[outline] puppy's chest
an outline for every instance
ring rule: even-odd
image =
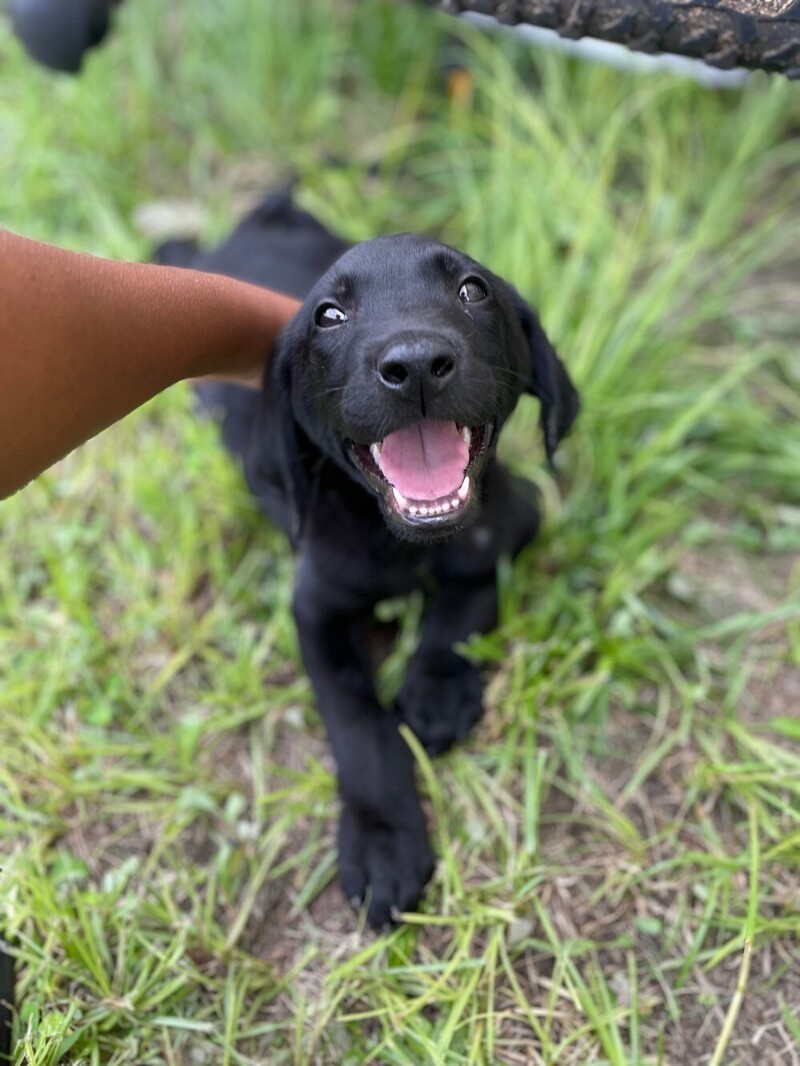
[[[324,569],[330,581],[341,586],[356,586],[378,590],[387,595],[398,594],[426,583],[432,571],[435,552],[424,546],[412,544],[399,538],[388,528],[375,498],[357,486],[338,484],[320,484],[308,517],[300,554],[312,557],[318,569]]]

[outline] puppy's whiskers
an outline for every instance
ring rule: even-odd
[[[333,386],[327,387],[313,394],[311,399],[315,401],[331,395],[345,391],[346,386]]]

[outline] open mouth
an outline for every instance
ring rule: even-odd
[[[487,449],[492,431],[492,424],[470,427],[447,421],[424,420],[390,434],[382,440],[368,445],[351,443],[350,449],[357,466],[370,483],[380,491],[389,510],[409,525],[432,527],[453,526],[463,518],[475,493],[475,478]]]

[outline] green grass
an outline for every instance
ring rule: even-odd
[[[139,0],[123,6],[117,31],[77,80],[53,78],[29,63],[0,24],[0,223],[26,234],[105,254],[146,258],[151,244],[134,223],[140,204],[175,197],[203,207],[205,239],[221,236],[251,195],[296,171],[301,202],[352,239],[404,229],[435,230],[511,279],[534,304],[583,392],[585,407],[554,478],[543,466],[534,401],[523,403],[502,443],[508,461],[538,482],[549,520],[539,543],[499,574],[503,616],[496,632],[469,645],[488,673],[487,717],[469,742],[434,766],[418,756],[440,866],[421,911],[389,936],[372,936],[347,909],[335,883],[335,780],[289,615],[292,563],[279,535],[264,525],[209,427],[194,420],[187,390],[178,388],[85,447],[0,508],[0,896],[19,967],[18,1064],[425,1064],[749,1063],[800,1050],[800,897],[800,601],[799,196],[798,87],[756,76],[742,92],[713,94],[686,83],[583,66],[463,30],[412,5],[197,0],[174,6]],[[449,101],[440,64],[459,50],[474,79],[471,100]],[[416,630],[413,601],[382,679],[390,691]]]

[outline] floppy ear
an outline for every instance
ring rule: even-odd
[[[558,445],[568,433],[579,411],[580,405],[579,395],[562,363],[542,328],[537,315],[518,293],[514,292],[516,311],[529,348],[531,376],[527,390],[538,398],[541,406],[540,423],[542,428],[547,459],[551,465]]]
[[[262,474],[274,483],[277,475],[286,504],[285,524],[292,543],[296,544],[300,539],[310,494],[311,466],[314,460],[313,448],[294,419],[292,403],[292,358],[290,337],[284,336],[279,342],[272,366],[267,368],[262,389],[262,405],[257,436],[257,451]]]

